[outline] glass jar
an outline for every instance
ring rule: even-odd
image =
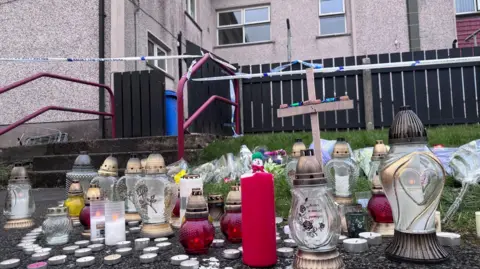
[[[242,231],[241,226],[242,222],[241,205],[241,195],[240,191],[239,186],[232,186],[230,191],[227,196],[225,206],[225,211],[224,215],[220,218],[220,228],[226,239],[232,243],[240,243],[242,240]]]
[[[48,245],[62,245],[68,243],[70,233],[73,228],[71,220],[68,216],[68,208],[64,207],[56,207],[52,208],[48,208],[46,218],[42,225],[42,229],[45,236],[45,239]]]
[[[115,184],[115,195],[116,199],[120,200],[125,202],[125,219],[127,222],[132,221],[142,221],[133,202],[133,197],[132,197],[135,185],[142,178],[142,174],[141,161],[133,153],[127,163],[125,171],[125,175],[118,180]]]
[[[71,184],[73,180],[78,180],[82,188],[83,192],[84,198],[86,198],[86,193],[89,187],[91,180],[99,175],[92,165],[90,156],[88,155],[86,151],[81,151],[79,156],[75,159],[72,170],[66,174],[66,197],[68,197],[68,193]]]
[[[118,178],[118,162],[116,158],[112,156],[108,156],[105,160],[98,172],[98,176],[92,179],[91,183],[93,183],[99,186],[102,192],[102,196],[105,200],[114,201],[115,199],[115,192],[114,190],[115,184]]]

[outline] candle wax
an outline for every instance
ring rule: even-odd
[[[125,220],[122,218],[120,220],[120,218],[115,221],[106,221],[105,226],[105,244],[108,245],[114,245],[119,242],[124,241],[126,240],[125,227]]]
[[[346,176],[341,176],[336,173],[335,176],[335,193],[336,195],[345,197],[350,195],[349,186],[349,177],[348,173]]]

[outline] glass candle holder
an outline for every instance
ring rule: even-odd
[[[54,207],[52,208],[48,208],[46,218],[42,225],[42,229],[45,236],[46,243],[49,245],[62,245],[68,243],[69,236],[73,228],[71,220],[68,216],[68,207]]]
[[[32,187],[28,177],[27,169],[20,164],[15,164],[15,165],[11,172],[5,199],[5,204],[3,213],[7,220],[4,229],[26,229],[34,226],[34,222],[31,217],[35,211],[35,202],[31,191]]]
[[[347,225],[348,233],[348,237],[351,238],[358,238],[360,233],[369,231],[369,217],[367,213],[361,212],[349,212],[345,214]]]
[[[98,176],[92,179],[91,183],[97,184],[102,192],[102,196],[105,200],[114,201],[115,199],[115,185],[118,178],[118,162],[116,158],[112,156],[106,158],[98,172]]]
[[[292,147],[292,152],[285,169],[286,177],[291,188],[293,185],[293,181],[295,178],[296,167],[298,162],[298,160],[301,156],[301,152],[302,150],[306,150],[306,147],[302,140],[303,139],[296,139],[295,142]]]
[[[185,214],[185,220],[180,229],[180,236],[179,234],[180,243],[184,246],[186,254],[207,254],[208,250],[212,243],[215,235],[215,229],[209,219],[207,204],[203,196],[203,191],[199,188],[194,188],[189,198]]]
[[[91,184],[87,192],[87,198],[85,201],[85,206],[82,210],[79,217],[80,221],[80,222],[84,227],[84,231],[82,234],[83,236],[90,237],[90,203],[94,201],[98,201],[103,199],[101,195],[101,191],[95,183]]]
[[[81,211],[85,205],[84,194],[84,193],[80,184],[78,180],[74,179],[71,184],[70,187],[67,200],[65,200],[64,205],[64,206],[68,208],[69,215],[72,220],[76,220],[78,221]]]
[[[225,207],[225,212],[220,221],[221,230],[224,235],[226,239],[232,243],[240,243],[242,240],[242,236],[241,221],[242,217],[241,210],[241,194],[238,186],[232,186],[230,191],[227,196]]]
[[[133,202],[133,193],[135,184],[142,178],[142,173],[141,162],[139,158],[134,154],[133,153],[127,163],[125,171],[125,175],[118,180],[115,184],[115,197],[120,201],[125,201],[125,218],[126,222],[133,221],[142,221]]]
[[[91,201],[90,204],[90,238],[91,240],[99,238],[105,238],[105,204],[106,202],[102,200],[99,200],[95,201]]]
[[[191,194],[193,189],[199,189],[203,190],[203,179],[199,176],[201,175],[197,175],[191,174],[193,175],[184,175],[180,180],[180,215],[179,217],[182,224],[184,220],[184,216],[187,208],[188,200]]]
[[[109,246],[115,245],[119,242],[126,240],[125,225],[125,205],[123,201],[117,202],[112,202],[108,201],[110,202],[105,203],[105,244]]]
[[[211,194],[209,195],[208,196],[208,206],[209,214],[212,219],[213,222],[219,222],[224,213],[224,200],[223,195],[219,194]]]
[[[88,189],[90,185],[91,180],[99,175],[92,165],[90,156],[88,155],[86,151],[81,151],[79,156],[75,159],[72,170],[66,173],[66,188],[65,190],[67,199],[68,197],[68,193],[71,184],[73,180],[78,180],[81,186],[84,195],[84,199],[86,199],[86,194]]]

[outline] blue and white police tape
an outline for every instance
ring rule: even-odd
[[[107,58],[71,58],[49,57],[13,58],[0,58],[0,62],[107,62],[130,61],[143,61],[158,60],[181,59],[194,58],[198,58],[203,57],[200,55],[172,55],[168,56],[151,56],[129,57]]]
[[[279,72],[282,71],[287,68],[296,64],[300,64],[309,68],[319,69],[324,67],[323,66],[322,64],[310,63],[299,60],[295,60],[288,64],[282,65],[270,70],[269,73]]]

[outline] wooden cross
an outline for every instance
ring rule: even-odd
[[[345,101],[339,101],[315,104],[304,105],[295,107],[281,108],[277,110],[277,115],[279,118],[300,115],[309,114],[310,116],[312,132],[312,136],[314,145],[314,153],[323,170],[323,166],[321,146],[320,131],[320,124],[318,120],[318,113],[328,111],[343,110],[354,109],[353,100],[347,100]],[[306,70],[307,85],[308,91],[308,100],[312,102],[316,100],[315,86],[314,81],[314,70],[310,68]],[[296,90],[301,90],[299,89],[293,89]]]

